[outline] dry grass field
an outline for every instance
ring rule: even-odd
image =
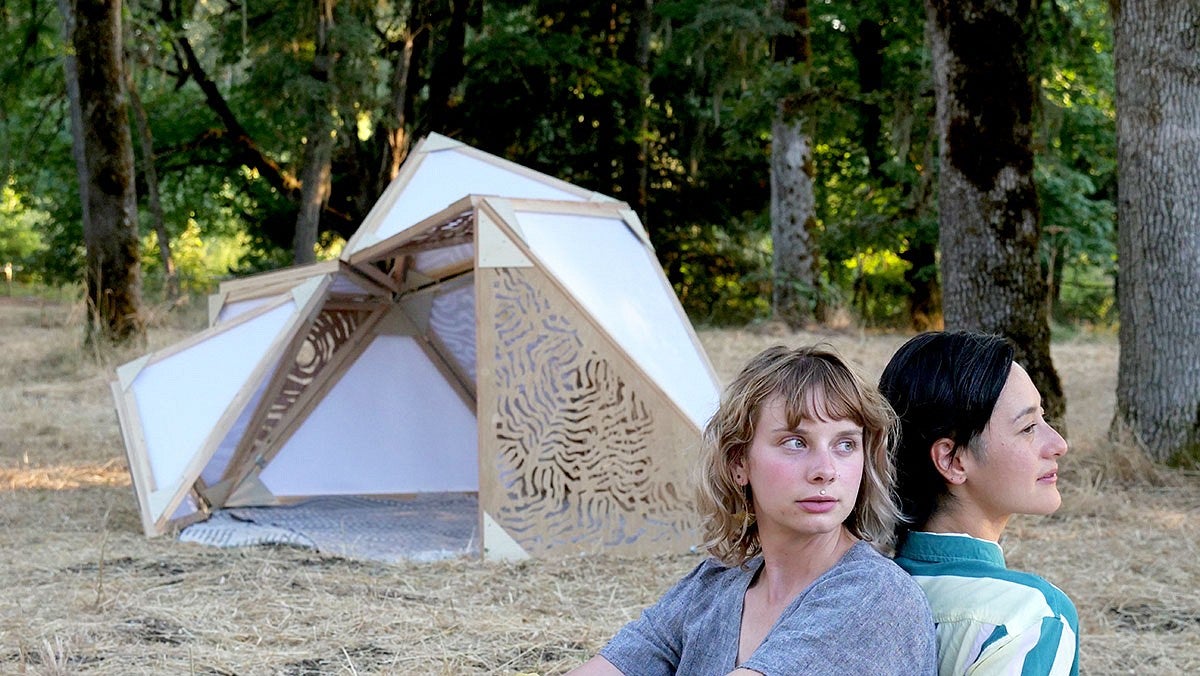
[[[608,637],[699,560],[693,555],[636,560],[594,556],[501,565],[472,560],[396,565],[340,559],[296,548],[269,547],[220,549],[142,536],[107,384],[108,370],[79,352],[81,310],[76,307],[0,298],[0,647],[0,674],[501,674],[558,674],[590,656]],[[1053,517],[1014,519],[1002,543],[1013,566],[1038,571],[1072,595],[1081,613],[1083,671],[1088,674],[1200,674],[1200,476],[1148,467],[1104,439],[1113,408],[1117,350],[1114,336],[1081,336],[1054,344],[1053,355],[1068,392],[1071,452],[1063,462],[1064,507]],[[851,332],[816,335],[744,330],[700,333],[722,378],[727,380],[748,356],[771,344],[830,343],[875,376],[904,337]],[[188,335],[183,329],[156,328],[151,339],[156,348]]]

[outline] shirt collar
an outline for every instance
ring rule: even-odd
[[[1001,567],[1006,567],[1002,549],[997,543],[963,534],[948,534],[924,532],[909,532],[899,554],[907,558],[936,562],[963,561],[967,560],[980,561]]]

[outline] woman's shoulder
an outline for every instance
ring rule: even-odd
[[[1029,572],[1010,569],[1003,569],[993,573],[995,579],[1008,583],[1015,593],[1030,597],[1038,603],[1044,603],[1051,614],[1068,618],[1072,625],[1077,625],[1077,612],[1073,602],[1067,594],[1058,587],[1039,575]]]
[[[906,573],[891,559],[881,553],[870,543],[863,541],[858,541],[845,555],[835,568],[840,568],[860,574],[864,574],[885,579],[906,580],[911,582],[911,577]]]
[[[680,582],[682,584],[693,585],[730,584],[737,580],[752,576],[761,564],[761,556],[751,559],[740,565],[729,565],[711,557],[706,557],[695,566]]]
[[[862,597],[873,595],[883,597],[899,606],[911,606],[915,600],[918,607],[925,608],[924,594],[918,584],[893,561],[879,552],[869,543],[860,541],[853,546],[828,574],[829,581],[839,586],[854,587],[854,593]]]

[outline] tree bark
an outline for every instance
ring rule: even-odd
[[[317,15],[314,59],[310,74],[316,82],[318,93],[311,105],[313,120],[307,140],[301,177],[301,196],[293,243],[293,263],[299,265],[314,262],[320,219],[331,188],[331,164],[333,145],[333,132],[332,102],[329,93],[332,74],[332,57],[329,42],[329,34],[333,26],[334,0],[315,0]]]
[[[1113,2],[1115,37],[1118,193],[1117,205],[1119,278],[1118,291],[1120,353],[1116,409],[1111,431],[1116,439],[1131,440],[1154,460],[1200,465],[1200,318],[1196,304],[1200,294],[1200,89],[1200,8],[1197,3],[1169,0]]]
[[[142,314],[137,209],[133,180],[134,166],[123,58],[121,19],[121,1],[114,0],[66,0],[74,9],[74,29],[71,42],[77,59],[82,131],[77,137],[82,140],[87,173],[80,183],[85,185],[87,222],[84,231],[86,250],[86,278],[89,318],[86,340],[91,345],[145,342],[145,328]]]
[[[432,65],[429,83],[429,130],[454,135],[459,125],[455,115],[454,92],[458,87],[466,73],[465,52],[466,30],[471,0],[449,0],[449,12],[440,7],[435,16],[440,29],[438,42],[440,48]]]
[[[90,230],[90,216],[88,210],[88,170],[86,158],[84,154],[83,127],[83,117],[80,98],[78,67],[78,63],[73,50],[68,50],[64,57],[64,72],[70,113],[72,136],[72,153],[78,177],[82,228],[84,232]],[[63,18],[62,35],[64,44],[73,44],[76,23],[73,0],[57,0],[59,10]]]
[[[1005,335],[1016,344],[1017,356],[1042,395],[1047,416],[1061,426],[1066,405],[1060,380],[1051,362],[1049,321],[1045,311],[1045,282],[1039,262],[1040,212],[1033,180],[1032,117],[1035,92],[1029,68],[1033,18],[1029,0],[926,0],[927,34],[933,65],[940,147],[939,208],[942,286],[946,328],[969,329]]]
[[[408,86],[415,45],[415,29],[410,25],[399,42],[390,45],[391,62],[390,93],[387,118],[379,122],[375,130],[384,141],[382,150],[381,165],[375,192],[370,201],[371,204],[398,175],[400,167],[409,152],[409,112],[412,106],[409,100]],[[361,212],[366,213],[370,205],[366,204]]]
[[[146,115],[132,77],[127,77],[126,81],[139,139],[143,163],[143,171],[159,252],[163,267],[166,297],[169,302],[176,303],[180,298],[180,287],[177,273],[170,247],[170,241],[165,222],[165,217],[161,202],[157,171],[155,166],[153,140]]]
[[[814,170],[809,116],[805,114],[802,91],[793,93],[778,102],[772,127],[770,212],[773,247],[772,272],[773,276],[772,309],[774,318],[792,327],[800,327],[811,321],[824,322],[825,307],[820,290],[820,269],[815,236],[815,215]],[[793,26],[793,34],[776,37],[773,46],[775,62],[798,65],[804,74],[811,65],[810,24],[806,0],[772,0],[772,9]],[[808,88],[808,77],[803,76],[799,87]]]

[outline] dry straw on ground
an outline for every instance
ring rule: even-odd
[[[107,370],[78,353],[80,313],[74,308],[0,299],[0,605],[0,673],[57,674],[191,674],[560,673],[590,656],[620,626],[699,560],[694,555],[636,559],[593,556],[502,565],[466,560],[427,564],[390,565],[333,558],[301,549],[267,547],[225,550],[142,536],[106,383]],[[1067,389],[1072,449],[1064,463],[1065,507],[1052,517],[1016,519],[1003,540],[1012,565],[1040,571],[1074,597],[1081,615],[1083,671],[1090,674],[1200,674],[1200,478],[1145,465],[1104,439],[1113,408],[1116,362],[1115,338],[1100,335],[1057,342],[1053,354]],[[855,333],[818,334],[744,330],[702,332],[701,337],[723,379],[728,379],[747,357],[770,344],[830,343],[874,376],[904,337]],[[160,346],[187,334],[185,330],[156,328],[151,341]]]

